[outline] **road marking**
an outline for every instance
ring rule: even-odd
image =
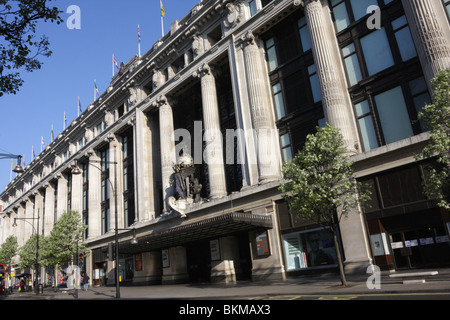
[[[272,296],[267,298],[266,300],[294,300],[302,298],[302,296],[298,295],[282,295],[278,296]]]
[[[324,295],[326,296],[321,296],[317,299],[320,300],[349,300],[357,298],[359,296],[354,295],[350,296],[351,295],[344,295],[334,296]]]

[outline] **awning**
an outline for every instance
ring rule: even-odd
[[[237,212],[233,212],[211,218],[203,219],[203,220],[159,231],[149,235],[138,237],[138,244],[131,244],[130,241],[124,241],[119,243],[119,254],[133,254],[163,249],[180,245],[184,245],[190,242],[206,239],[210,239],[227,236],[238,232],[272,228],[272,217],[269,215],[263,215]]]

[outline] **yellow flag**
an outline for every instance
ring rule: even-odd
[[[165,12],[163,6],[162,0],[160,0],[161,10],[161,16],[164,17],[165,16]]]

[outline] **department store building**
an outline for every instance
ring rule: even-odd
[[[326,122],[341,130],[358,179],[370,185],[372,190],[371,207],[352,213],[340,222],[339,233],[346,273],[364,273],[371,264],[388,270],[450,266],[449,214],[422,194],[423,167],[431,161],[416,162],[414,157],[427,143],[429,136],[416,115],[425,104],[431,102],[431,79],[440,71],[450,67],[450,1],[432,0],[207,0],[199,3],[180,21],[173,22],[169,32],[144,55],[134,57],[115,75],[106,91],[77,118],[5,188],[0,198],[3,206],[0,242],[12,233],[22,246],[33,233],[33,227],[21,220],[12,228],[14,218],[40,217],[39,234],[48,235],[57,219],[68,210],[78,211],[88,227],[85,233],[87,247],[85,267],[94,285],[109,285],[115,283],[113,251],[116,217],[119,235],[119,271],[121,283],[139,284],[211,281],[235,282],[241,280],[283,279],[309,272],[329,272],[337,269],[335,248],[329,230],[300,219],[290,212],[279,191],[282,163],[291,159],[303,145],[307,135]],[[79,168],[83,174],[73,175],[72,168]],[[139,243],[132,243],[133,230]]]

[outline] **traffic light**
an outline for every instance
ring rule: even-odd
[[[78,259],[78,266],[81,268],[83,268],[84,262],[84,254],[82,253],[80,253]]]

